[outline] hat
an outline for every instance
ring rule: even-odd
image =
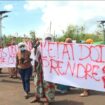
[[[45,40],[52,40],[52,35],[51,34],[47,34],[45,38]]]
[[[92,39],[88,39],[84,42],[88,44],[92,44],[93,42],[93,40]]]
[[[27,45],[23,42],[20,42],[18,45],[18,47],[25,46]]]

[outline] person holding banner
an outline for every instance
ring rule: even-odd
[[[0,75],[2,72],[2,68],[0,68]],[[4,47],[0,45],[0,48],[2,48]]]
[[[81,97],[85,97],[89,95],[89,91],[87,89],[83,89],[85,90],[80,94]],[[85,42],[85,44],[92,44],[93,42],[93,40],[91,39],[87,39]]]
[[[2,68],[0,68],[0,75],[2,72]]]
[[[67,93],[70,88],[70,86],[67,86],[58,84],[57,86],[58,92],[60,89],[60,93],[65,94],[63,93]],[[72,39],[70,38],[66,38],[65,43],[72,43]]]
[[[12,78],[17,78],[17,71],[15,67],[11,67],[13,68],[8,68],[9,72],[9,77]],[[16,42],[16,37],[13,37],[10,44],[9,43],[10,46],[18,44]]]
[[[31,58],[33,58],[34,62],[34,78],[35,92],[35,99],[31,101],[31,103],[40,102],[41,102],[40,99],[44,97],[45,99],[46,97],[46,103],[44,104],[49,105],[50,105],[50,103],[54,100],[55,94],[55,85],[44,80],[43,74],[42,63],[41,56],[40,45],[39,47],[40,44],[38,40],[37,40],[35,45],[34,46],[33,50],[32,48]],[[44,40],[49,41],[53,40],[52,39],[51,37],[48,37]]]
[[[22,80],[23,88],[25,92],[25,98],[28,99],[29,98],[30,86],[30,78],[32,75],[32,68],[30,56],[31,55],[30,51],[26,50],[26,46],[25,43],[22,42],[18,44],[19,50],[17,54],[16,55],[16,67],[20,74]]]

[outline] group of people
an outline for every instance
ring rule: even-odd
[[[70,86],[61,85],[57,85],[57,90],[61,93],[66,93],[70,90]],[[85,89],[83,89],[83,91],[80,95],[81,97],[85,97],[89,95],[89,90]],[[92,39],[88,39],[83,43],[88,44],[92,44],[93,42],[93,40]],[[65,42],[68,43],[72,43],[72,39],[70,38],[66,38]]]
[[[34,75],[34,84],[35,96],[33,100],[32,99],[31,103],[39,102],[43,102],[41,100],[41,98],[45,98],[46,100],[44,104],[46,105],[50,105],[50,103],[54,101],[55,96],[55,84],[45,81],[43,75],[42,61],[41,56],[40,43],[41,42],[37,39],[33,47],[32,51],[28,51],[26,47],[26,44],[23,42],[19,43],[18,46],[19,50],[16,55],[16,68],[10,68],[10,76],[12,79],[12,76],[16,76],[17,78],[17,70],[20,75],[22,82],[23,88],[25,93],[25,97],[27,100],[30,96],[30,79],[33,73]],[[68,90],[69,92],[70,86],[61,85],[57,85],[56,89],[57,88],[63,93],[67,92]],[[83,93],[80,94],[80,96],[88,96],[89,94],[89,90],[84,89]],[[45,41],[51,41],[53,40],[51,36],[49,36],[45,38]],[[68,43],[72,43],[72,39],[70,38],[66,38],[65,42]],[[93,42],[93,40],[89,39],[85,41],[88,44],[92,44]],[[33,61],[33,66],[32,64]]]
[[[9,77],[12,78],[17,78],[17,72],[15,68],[8,68],[9,73]],[[6,46],[16,45],[17,44],[16,41],[16,37],[13,37],[10,42],[5,45]],[[0,73],[2,73],[2,68],[0,68]],[[5,46],[1,45],[0,48],[3,48]]]
[[[31,103],[38,102],[42,102],[41,99],[41,98],[45,98],[46,99],[45,104],[46,105],[50,105],[50,103],[54,101],[55,93],[55,85],[52,83],[45,81],[43,75],[42,63],[41,56],[40,45],[39,47],[40,43],[39,40],[36,40],[36,42],[31,52],[26,49],[26,47],[25,43],[22,42],[18,44],[19,50],[17,54],[16,55],[16,69],[18,70],[22,80],[23,86],[23,88],[25,92],[25,97],[27,100],[30,96],[30,79],[32,75],[32,70],[34,74],[34,82],[35,90],[34,88],[35,92],[35,97],[31,102]],[[45,39],[46,41],[50,41],[53,39],[50,37],[46,37]],[[34,62],[33,65],[34,64],[32,67],[32,61]]]

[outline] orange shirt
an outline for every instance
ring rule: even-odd
[[[27,49],[26,51],[22,53],[22,52],[19,51],[17,54],[16,59],[16,67],[20,69],[26,69],[32,66],[31,64],[30,55],[31,54]],[[24,59],[24,60],[23,61],[23,59]]]

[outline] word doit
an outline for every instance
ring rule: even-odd
[[[99,45],[83,44],[66,43],[50,42],[42,42],[41,45],[42,59],[43,63],[44,75],[45,80],[56,83],[73,86],[81,88],[90,89],[101,91],[105,91],[105,82],[103,78],[105,78],[105,73],[103,73],[103,68],[105,65],[105,46],[103,45]]]

